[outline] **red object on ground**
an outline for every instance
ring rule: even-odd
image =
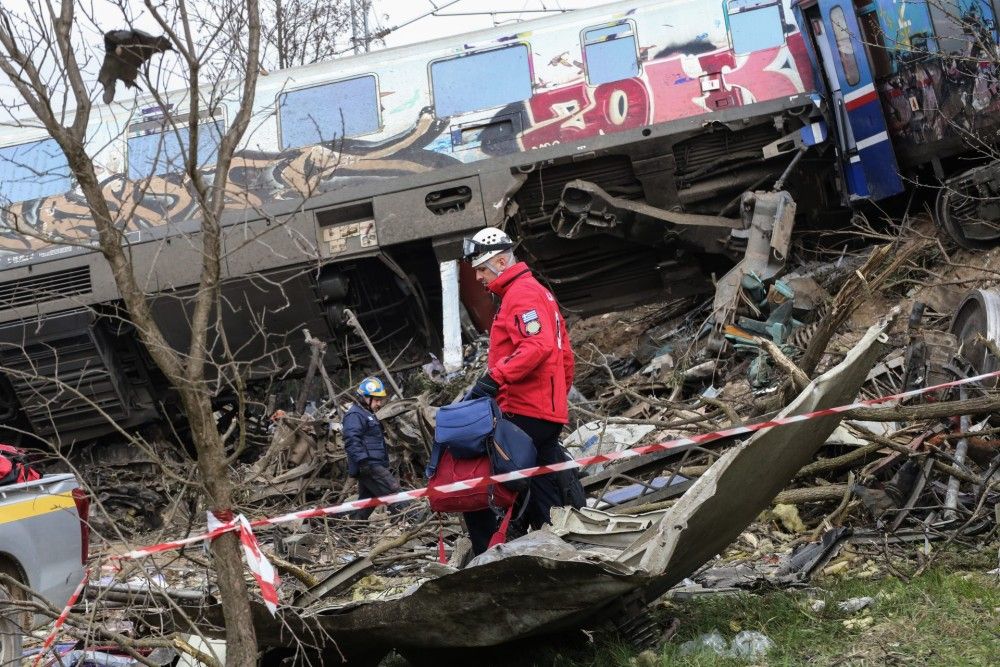
[[[27,451],[7,444],[0,444],[0,485],[9,484],[16,484],[41,479],[41,474],[29,466],[27,462]]]

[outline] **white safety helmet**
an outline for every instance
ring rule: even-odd
[[[485,227],[477,232],[473,237],[463,239],[463,258],[470,262],[472,267],[476,268],[492,258],[513,248],[513,240],[502,230],[495,227]]]

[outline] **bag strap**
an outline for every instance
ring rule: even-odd
[[[501,544],[505,543],[514,508],[512,504],[508,509],[498,529],[491,538],[487,548],[488,549]]]
[[[525,514],[531,500],[531,487],[529,486],[526,492],[520,497],[521,503],[520,502],[521,507],[517,516],[514,520],[519,521]],[[515,505],[517,504],[515,501]]]

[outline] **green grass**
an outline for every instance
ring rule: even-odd
[[[728,640],[742,629],[764,632],[775,644],[774,649],[751,665],[1000,665],[1000,589],[996,577],[984,573],[996,564],[996,548],[974,559],[950,558],[907,583],[895,578],[819,581],[811,591],[776,591],[759,595],[748,594],[703,596],[689,601],[668,603],[661,613],[681,619],[679,632],[658,654],[647,653],[638,657],[633,649],[612,640],[598,641],[594,651],[546,658],[534,664],[646,667],[658,665],[723,666],[749,664],[707,653],[680,655],[681,643],[716,628]],[[875,597],[874,604],[856,614],[841,613],[836,604],[841,601],[860,596]],[[817,598],[826,601],[826,608],[817,614],[810,609],[810,603]],[[861,621],[859,626],[845,625],[844,620]]]

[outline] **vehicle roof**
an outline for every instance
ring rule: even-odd
[[[338,63],[338,74],[345,78],[364,72],[373,72],[382,66],[424,53],[445,50],[460,42],[462,51],[467,46],[487,46],[489,42],[512,35],[523,35],[530,32],[557,28],[566,23],[568,17],[575,23],[596,19],[607,19],[609,14],[623,18],[642,8],[697,4],[705,0],[623,0],[616,2],[579,9],[518,23],[433,39],[274,71],[258,78],[257,91],[267,93],[286,87],[288,79],[310,80],[329,75],[331,63]],[[33,115],[18,119],[14,124],[0,122],[0,145],[24,143],[48,136]],[[131,99],[109,105],[98,103],[93,105],[92,118],[96,116],[107,118],[136,114],[140,107],[157,103],[152,95],[136,96],[134,106]],[[176,88],[165,92],[165,98],[175,103],[183,101],[187,88]],[[230,80],[219,85],[237,88],[238,81]],[[65,115],[70,116],[74,109],[66,108]],[[25,126],[17,126],[16,122],[24,122]]]
[[[587,8],[575,9],[562,13],[512,24],[452,35],[340,58],[335,61],[349,67],[358,63],[373,64],[396,61],[405,57],[452,46],[458,40],[462,40],[463,45],[475,45],[511,35],[520,35],[533,31],[559,27],[566,22],[568,17],[575,22],[587,21],[592,18],[606,18],[609,13],[621,12],[621,18],[625,18],[633,10],[654,6],[701,4],[707,0],[623,0]],[[292,74],[328,67],[332,61],[328,60],[310,64],[297,66],[271,73]]]

